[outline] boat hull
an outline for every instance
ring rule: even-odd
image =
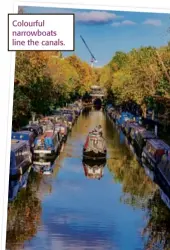
[[[107,153],[106,152],[102,153],[100,152],[96,153],[93,151],[87,151],[83,150],[83,159],[86,160],[106,160]]]

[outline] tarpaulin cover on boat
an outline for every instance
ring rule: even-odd
[[[53,147],[53,142],[52,138],[48,137],[47,136],[44,140],[44,145],[45,149],[51,147],[49,148]]]
[[[102,136],[90,134],[89,135],[86,142],[85,147],[86,152],[92,151],[96,153],[104,153],[105,149],[106,151],[106,146],[104,138],[100,137]]]

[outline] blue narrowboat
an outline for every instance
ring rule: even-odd
[[[31,152],[32,152],[34,145],[34,141],[35,137],[34,132],[28,131],[19,131],[17,132],[13,132],[11,138],[12,139],[16,140],[20,140],[24,141],[29,145]]]
[[[27,171],[17,179],[11,180],[9,180],[9,184],[8,199],[9,202],[13,201],[16,197],[19,191],[27,186],[27,183],[29,175],[31,168],[30,166]]]
[[[58,138],[58,137],[54,131],[46,131],[43,135],[39,136],[35,139],[35,145],[33,153],[35,158],[48,157],[54,157],[59,152],[60,148],[60,142]]]
[[[127,120],[131,120],[135,117],[130,113],[126,112],[122,112],[121,115],[118,116],[116,120],[116,124],[121,127],[125,125],[124,124]]]
[[[15,140],[11,140],[11,146],[10,163],[10,178],[15,178],[21,175],[28,169],[32,162],[32,156],[31,154],[29,145],[24,141]]]
[[[75,112],[72,110],[67,109],[63,109],[62,111],[62,115],[64,115],[65,117],[65,115],[69,117],[69,122],[71,119],[72,124],[74,124],[76,120]]]

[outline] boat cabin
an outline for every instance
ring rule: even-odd
[[[23,131],[29,131],[34,133],[35,137],[36,137],[41,134],[43,133],[43,131],[42,127],[36,124],[30,124],[32,125],[27,125],[23,127],[22,128]]]
[[[28,169],[32,162],[32,159],[30,149],[28,145],[25,141],[17,140],[12,139],[11,142],[11,147],[10,164],[10,177],[17,177],[22,174]]]
[[[127,136],[129,136],[132,129],[140,126],[139,125],[139,124],[132,120],[129,120],[125,122],[124,125],[124,131]]]
[[[161,160],[158,165],[155,172],[156,172],[156,177],[159,185],[166,193],[167,194],[170,196],[170,152],[169,155],[165,154],[162,156]]]
[[[35,155],[41,157],[49,156],[53,156],[58,153],[58,151],[60,148],[60,142],[58,136],[54,131],[46,131],[42,136],[38,136],[35,140],[34,156]]]
[[[34,146],[34,141],[35,137],[34,132],[28,131],[19,131],[17,132],[13,132],[11,138],[12,139],[17,140],[21,140],[27,142],[27,144],[30,146],[31,150]]]
[[[135,139],[136,143],[142,148],[146,145],[147,140],[152,139],[157,139],[157,136],[151,131],[145,130],[141,130],[143,131],[139,131],[136,136]]]
[[[131,135],[129,135],[131,140],[134,141],[139,132],[145,131],[146,129],[138,124],[136,125],[131,127],[130,134]]]
[[[153,170],[155,170],[155,168],[161,160],[162,156],[165,154],[169,154],[170,150],[169,144],[168,146],[164,141],[163,141],[159,139],[149,139],[148,141],[147,139],[146,145],[143,149],[142,156],[142,160],[144,164],[145,164]]]

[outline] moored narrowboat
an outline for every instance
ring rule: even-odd
[[[65,143],[67,139],[68,133],[67,125],[66,127],[65,125],[60,123],[56,123],[55,126],[55,133],[58,133],[59,135],[59,141],[60,139],[61,143]]]
[[[132,138],[131,133],[132,135],[131,131],[135,131],[136,129],[140,127],[140,125],[134,121],[130,120],[125,123],[124,124],[124,132],[126,136],[128,139],[129,140],[131,141]]]
[[[27,183],[29,175],[31,169],[31,165],[26,172],[22,175],[21,174],[18,178],[14,179],[10,179],[9,182],[8,197],[8,201],[11,202],[15,199],[19,191],[27,186]]]
[[[123,127],[125,122],[129,120],[132,120],[133,119],[133,115],[127,112],[122,112],[116,119],[116,123],[118,126]]]
[[[134,142],[134,141],[137,136],[139,132],[146,131],[146,129],[138,124],[136,125],[131,127],[130,134],[129,135],[129,139],[133,146]]]
[[[157,136],[151,131],[145,130],[141,130],[140,132],[139,130],[135,137],[133,141],[133,145],[135,149],[135,151],[138,157],[141,157],[143,148],[147,145],[146,144],[147,140],[152,139],[157,139]]]
[[[170,209],[170,197],[169,199],[170,196],[168,195],[160,188],[159,192],[160,190],[160,196],[162,200],[169,209]]]
[[[170,150],[169,153],[166,154],[162,156],[161,160],[157,166],[155,170],[156,175],[156,179],[158,184],[165,193],[170,197]]]
[[[151,171],[155,171],[155,169],[161,160],[162,156],[168,152],[169,152],[170,148],[165,142],[159,139],[149,139],[148,141],[147,139],[146,145],[143,149],[142,156],[142,165],[148,167]]]
[[[60,146],[60,142],[58,138],[58,135],[53,131],[46,131],[43,135],[39,136],[35,139],[35,145],[33,153],[34,153],[34,158],[49,157],[55,157],[58,152],[59,154]]]
[[[29,145],[25,141],[17,140],[11,140],[11,146],[10,163],[10,179],[18,178],[21,175],[26,172],[26,171],[30,166],[32,162],[32,156]]]
[[[30,125],[25,125],[27,126],[22,127],[22,131],[28,131],[33,132],[35,137],[36,137],[44,132],[43,131],[43,130],[41,126],[36,124],[28,124]]]
[[[12,139],[17,140],[21,140],[26,142],[29,146],[32,154],[34,146],[35,135],[34,132],[28,131],[19,131],[17,132],[12,132],[11,140]]]

